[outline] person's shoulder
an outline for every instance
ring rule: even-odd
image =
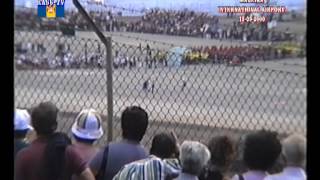
[[[15,141],[15,147],[19,149],[20,150],[21,149],[29,146],[29,143],[28,143],[24,141]]]
[[[272,174],[265,177],[264,180],[281,180],[283,175],[282,173],[278,173],[276,174]]]
[[[75,145],[71,144],[67,146],[65,150],[65,154],[66,156],[75,157],[81,156],[81,154],[79,150]]]
[[[18,151],[16,156],[16,160],[23,161],[28,161],[28,159],[29,159],[35,156],[35,155],[38,156],[39,154],[35,152],[35,150],[31,147],[32,146],[27,144],[26,146],[22,148]]]
[[[182,168],[181,167],[179,160],[175,158],[172,158],[168,159],[163,159],[163,162],[168,165],[172,167],[178,168]]]
[[[144,146],[140,144],[136,144],[124,142],[120,142],[118,143],[114,143],[112,148],[115,149],[117,148],[118,149],[125,147],[125,149],[123,150],[128,151],[134,151],[139,152],[143,154],[146,154],[147,156],[147,151],[145,147]]]
[[[230,179],[233,180],[239,180],[239,176],[240,175],[236,174]]]
[[[30,149],[27,145],[27,147],[23,148],[17,152],[17,156],[22,157],[23,157],[28,154],[29,154],[29,150],[30,152],[29,148]]]
[[[92,146],[92,151],[96,153],[94,154],[96,154],[102,150],[104,150],[104,147],[100,147],[97,146],[93,147]]]
[[[137,150],[143,154],[143,156],[146,156],[146,158],[149,154],[146,148],[147,147],[142,146],[144,145],[139,145],[137,148]]]

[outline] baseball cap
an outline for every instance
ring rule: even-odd
[[[32,126],[30,125],[31,119],[30,115],[27,110],[23,109],[16,109],[14,115],[14,130],[19,130],[17,131],[26,130],[33,130]]]
[[[100,116],[95,109],[85,109],[81,111],[76,118],[71,130],[74,135],[79,138],[91,140],[99,139],[103,134],[102,121],[101,117]]]

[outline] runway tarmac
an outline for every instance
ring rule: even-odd
[[[260,128],[266,128],[280,131],[305,131],[306,109],[305,75],[248,67],[227,67],[223,65],[196,65],[179,68],[163,68],[151,69],[139,68],[131,70],[127,69],[120,69],[114,70],[113,79],[114,108],[115,116],[120,116],[121,111],[127,106],[136,104],[146,109],[153,121],[168,121],[194,124],[225,128],[255,129]],[[106,77],[105,70],[92,69],[90,70],[58,70],[42,71],[38,70],[16,71],[15,76],[15,101],[17,107],[31,107],[44,100],[50,100],[57,103],[58,107],[67,112],[77,112],[84,108],[94,108],[106,115]],[[154,93],[142,91],[142,83],[150,77],[150,84],[155,84]],[[187,86],[182,90],[182,80],[187,81]]]

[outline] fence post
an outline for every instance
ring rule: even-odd
[[[113,64],[112,55],[112,46],[111,37],[106,38],[102,32],[100,31],[96,25],[82,6],[79,2],[78,0],[73,0],[73,3],[79,11],[93,29],[93,30],[105,46],[106,48],[106,63],[107,83],[107,109],[108,113],[107,117],[108,121],[108,136],[107,140],[108,142],[112,141],[113,132],[112,131],[113,127],[112,123],[113,119],[113,93],[112,82],[113,84],[112,75],[112,62]]]
[[[106,65],[107,83],[107,106],[108,114],[107,118],[108,126],[108,140],[107,138],[108,143],[112,141],[113,137],[112,138],[113,134],[113,89],[112,84],[113,86],[112,71],[112,66],[113,62],[112,57],[112,44],[111,37],[107,37],[106,54]]]

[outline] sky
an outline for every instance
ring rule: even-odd
[[[209,12],[211,14],[217,14],[217,6],[234,5],[240,5],[239,0],[104,0],[104,4],[113,5],[120,7],[139,10],[145,8],[152,8],[156,7],[168,9],[173,9],[177,10],[185,8],[191,9],[197,11]],[[291,9],[304,9],[305,7],[306,0],[274,0],[280,5],[284,5]],[[15,5],[24,6],[28,4],[33,7],[37,7],[37,0],[15,0]],[[66,5],[64,6],[67,8],[74,8],[73,3],[72,5],[72,0],[65,0]],[[79,0],[80,2],[84,2],[89,0]]]

